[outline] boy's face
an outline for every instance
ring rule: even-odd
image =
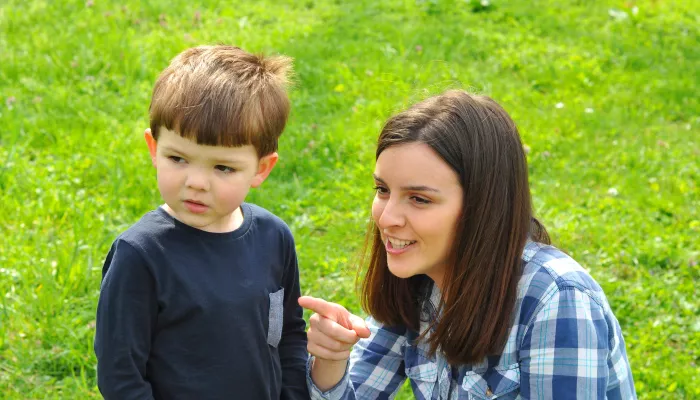
[[[276,152],[258,159],[256,149],[251,145],[239,147],[229,147],[200,145],[170,130],[160,128],[158,141],[154,139],[149,129],[144,133],[153,163],[157,170],[157,178],[159,190],[167,206],[166,210],[181,222],[204,231],[215,232],[228,232],[236,229],[243,222],[239,208],[251,187],[257,187],[267,178],[279,157]]]

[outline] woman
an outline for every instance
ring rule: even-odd
[[[375,173],[376,194],[372,209],[368,266],[361,285],[362,306],[370,316],[365,323],[339,305],[304,296],[298,302],[316,313],[310,318],[308,383],[313,398],[344,399],[390,398],[408,377],[417,399],[631,399],[636,397],[621,330],[601,288],[580,265],[550,244],[546,230],[532,215],[526,159],[516,126],[506,112],[490,98],[459,91],[450,91],[426,100],[389,119],[379,136]]]

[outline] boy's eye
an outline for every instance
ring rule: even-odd
[[[219,171],[229,174],[227,173],[232,173],[236,171],[235,169],[227,166],[222,165],[218,165],[214,167]]]
[[[169,159],[175,163],[184,163],[185,161],[182,157],[174,156],[169,156],[168,159]]]

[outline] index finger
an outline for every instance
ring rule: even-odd
[[[322,299],[309,296],[303,296],[298,299],[298,304],[302,307],[310,310],[326,318],[338,323],[347,329],[352,329],[352,326],[350,322],[350,314],[346,309],[339,305],[334,303],[328,302]]]
[[[332,304],[322,299],[309,296],[302,296],[298,298],[298,303],[302,308],[308,309],[325,317],[334,316],[337,311],[332,305]]]

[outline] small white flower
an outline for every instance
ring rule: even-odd
[[[563,102],[560,102],[558,103],[554,106],[558,109],[561,109],[565,107],[563,106],[565,106]]]
[[[618,196],[619,193],[617,189],[615,188],[610,188],[607,192],[609,196],[615,197]]]
[[[638,14],[639,10],[640,9],[636,6],[634,6],[631,10],[632,13],[635,17]]]
[[[594,109],[589,107],[590,108],[585,108],[585,113],[590,114],[592,114],[594,111]]]
[[[614,9],[610,9],[608,12],[609,16],[615,20],[620,21],[625,20],[628,18],[628,14],[626,12]]]
[[[482,1],[480,3],[482,7],[488,7],[490,4],[491,3],[487,0],[480,0]]]
[[[13,278],[18,278],[20,275],[16,270],[12,269],[10,269],[0,268],[0,275],[7,275]]]

